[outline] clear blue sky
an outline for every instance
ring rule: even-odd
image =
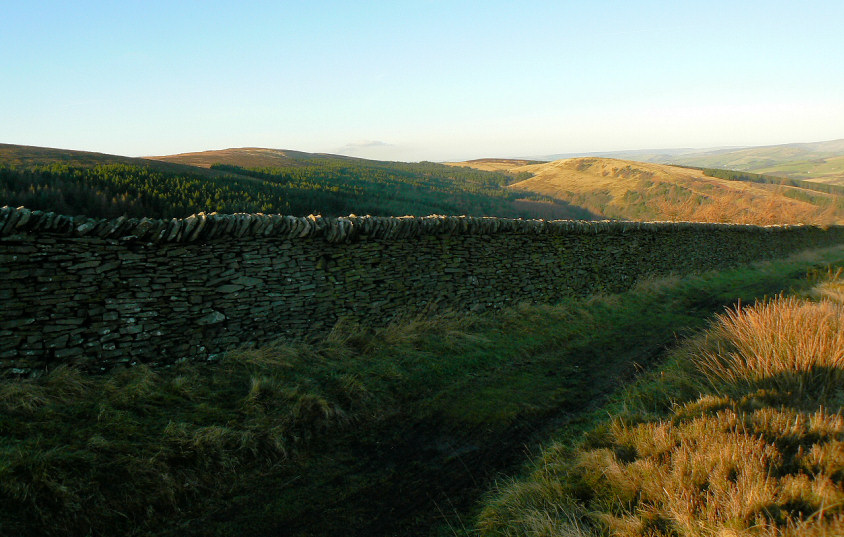
[[[844,138],[844,3],[840,1],[520,1],[192,2],[3,0],[0,19],[0,142],[88,150],[135,156],[251,146],[345,153],[374,158],[439,160],[666,147],[756,145]]]

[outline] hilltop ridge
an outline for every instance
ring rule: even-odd
[[[326,153],[311,153],[293,150],[252,147],[242,147],[217,150],[210,150],[159,156],[148,156],[143,158],[150,160],[188,165],[201,168],[209,168],[215,164],[222,164],[247,168],[281,166],[301,166],[306,165],[315,159],[332,159],[347,160],[351,162],[368,160],[358,158]]]
[[[380,216],[425,215],[434,214],[559,219],[594,219],[588,211],[539,195],[507,189],[517,178],[509,174],[456,168],[430,162],[410,163],[368,160],[344,156],[262,148],[244,148],[209,151],[143,159],[104,154],[25,146],[3,145],[0,149],[0,205],[21,206],[39,210],[99,217],[119,216],[161,218],[183,217],[200,212],[257,212],[304,216],[312,213],[333,216],[368,214]]]
[[[614,151],[583,154],[556,154],[536,158],[550,161],[579,157],[614,158],[662,164],[676,164],[688,166],[729,169],[832,184],[844,185],[844,138],[826,141],[803,143],[794,143],[748,147],[723,147],[698,149],[680,148]]]
[[[192,173],[213,177],[224,175],[214,170],[198,168],[181,163],[145,158],[124,156],[104,153],[55,148],[0,143],[0,165],[9,165],[19,167],[26,167],[56,164],[62,164],[79,167],[91,167],[103,165],[118,164],[148,168],[156,171],[181,174]]]
[[[482,158],[459,162],[445,162],[444,165],[468,167],[486,171],[501,171],[508,172],[516,168],[529,165],[545,163],[546,161],[537,160],[519,159],[495,158]]]
[[[0,164],[18,168],[5,170],[6,182],[0,192],[3,204],[97,216],[184,216],[198,212],[275,212],[300,215],[311,213],[333,215],[354,214],[394,215],[457,214],[554,219],[567,218],[583,219],[668,220],[761,224],[800,223],[831,224],[844,222],[844,197],[842,187],[790,180],[788,184],[776,184],[780,179],[730,172],[599,157],[581,157],[547,162],[524,159],[485,158],[447,164],[387,162],[337,155],[255,147],[235,148],[139,158],[80,151],[0,144]],[[51,170],[36,167],[59,164],[73,169]],[[809,146],[829,150],[836,149],[828,143]]]

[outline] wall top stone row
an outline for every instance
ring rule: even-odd
[[[784,225],[764,226],[686,222],[640,222],[618,221],[532,220],[480,217],[432,215],[423,217],[384,217],[370,216],[324,217],[317,215],[302,217],[274,214],[236,214],[201,213],[180,219],[127,218],[122,216],[114,219],[93,218],[3,206],[0,210],[0,237],[21,234],[45,234],[75,237],[95,237],[118,240],[169,243],[201,242],[225,238],[278,237],[287,239],[311,237],[321,237],[332,243],[351,242],[367,238],[385,238],[398,239],[429,235],[490,235],[499,233],[545,235],[617,233],[632,231],[660,231],[729,229],[735,231],[774,232],[798,229],[819,228],[813,225]]]

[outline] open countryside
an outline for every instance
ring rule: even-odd
[[[844,91],[843,2],[634,2],[461,1],[225,3],[8,1],[2,6],[0,110],[0,537],[843,537],[844,531]]]
[[[713,372],[689,369],[695,361],[674,348],[676,333],[698,334],[726,304],[742,317],[741,303],[787,291],[790,301],[753,307],[801,311],[818,303],[817,333],[839,333],[841,246],[817,250],[784,260],[683,276],[688,261],[698,270],[761,254],[744,247],[706,247],[711,263],[669,246],[677,260],[660,269],[656,243],[648,247],[652,259],[597,244],[616,261],[606,263],[576,235],[529,239],[530,247],[505,234],[450,247],[460,230],[483,224],[445,218],[438,225],[449,232],[435,249],[475,250],[467,260],[421,257],[420,231],[389,231],[417,224],[377,216],[319,223],[307,208],[343,201],[335,210],[399,216],[420,206],[483,216],[498,214],[540,219],[549,208],[588,219],[701,221],[761,224],[812,222],[830,227],[840,222],[841,195],[740,174],[729,180],[709,170],[589,157],[549,162],[503,159],[443,164],[386,162],[277,150],[239,149],[146,159],[5,145],[4,198],[37,209],[3,213],[6,256],[36,263],[21,276],[68,274],[46,298],[28,292],[14,273],[3,268],[8,283],[6,320],[4,389],[7,528],[22,535],[109,532],[208,534],[230,535],[255,527],[260,533],[384,535],[446,532],[489,535],[533,534],[534,530],[601,535],[602,528],[623,528],[627,535],[656,526],[674,528],[670,495],[646,504],[624,504],[632,517],[664,505],[667,513],[617,523],[574,502],[580,495],[557,488],[557,476],[529,469],[540,462],[521,454],[526,445],[561,453],[562,458],[591,457],[593,431],[606,427],[603,416],[632,396],[624,384],[649,394],[669,377],[683,389],[634,403],[668,409],[684,393],[732,394],[719,388],[697,388]],[[233,213],[255,212],[255,202],[301,204],[300,217],[274,222],[279,237],[308,236],[301,254],[263,252],[268,265],[299,282],[276,288],[260,270],[237,268],[260,224],[213,215],[160,221],[149,219],[224,208]],[[807,512],[836,497],[823,496],[795,509],[774,491],[761,510],[744,510],[730,518],[770,528],[836,532],[837,515],[806,522]],[[353,308],[316,308],[306,271],[342,282]],[[794,394],[809,413],[837,398],[837,366],[815,365],[808,355],[801,368],[830,367],[830,379],[816,378],[818,395]],[[547,239],[582,253],[535,274],[518,265],[519,255],[528,255],[535,266]],[[119,250],[114,262],[96,237],[106,232],[134,251],[147,240],[174,240],[146,247],[136,276]],[[341,243],[367,247],[369,233],[382,237],[372,262],[395,258],[396,267],[362,271]],[[76,261],[58,262],[62,253],[28,254],[41,238],[58,238],[90,251]],[[448,271],[418,289],[409,271],[401,288],[391,282],[411,254],[418,269]],[[107,280],[120,277],[105,304],[65,282]],[[151,255],[171,256],[193,243],[204,252],[181,254],[202,268],[202,279]],[[484,258],[504,255],[511,278],[489,280]],[[242,342],[233,323],[243,324],[260,342],[253,350],[218,352]],[[173,277],[206,282],[183,298],[165,288]],[[833,449],[838,430],[833,417],[825,440],[806,439],[802,449]],[[267,292],[286,312],[261,321]],[[821,355],[837,364],[841,344],[832,335]],[[741,337],[779,337],[761,324]],[[381,249],[416,240],[410,255]],[[591,469],[578,467],[578,487],[589,486]],[[127,465],[134,469],[108,488],[109,476]],[[482,293],[463,294],[464,281],[480,281]],[[177,345],[149,335],[178,330]],[[649,237],[645,230],[620,236],[631,244]],[[730,382],[750,382],[758,374],[749,369]],[[776,352],[789,354],[792,343],[775,339]],[[83,216],[61,221],[49,208]],[[688,225],[689,237],[706,232],[705,224]],[[835,483],[835,467],[826,468],[820,478]],[[113,497],[136,498],[113,510]],[[739,433],[725,422],[726,443]],[[27,423],[56,424],[36,433]],[[56,320],[78,317],[81,324],[58,325]],[[232,261],[214,268],[226,251]],[[250,317],[237,321],[241,303]],[[38,468],[53,468],[45,482]],[[704,516],[714,530],[721,519]],[[179,311],[179,300],[197,305]],[[611,501],[602,509],[621,514]],[[129,282],[153,287],[139,292]],[[55,486],[66,492],[57,504]],[[135,219],[108,220],[122,213]],[[38,333],[59,334],[45,341]]]

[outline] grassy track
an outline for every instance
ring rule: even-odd
[[[714,535],[735,537],[818,536],[844,535],[844,284],[840,267],[804,298],[780,296],[718,315],[708,330],[673,350],[668,366],[643,378],[615,403],[612,419],[590,429],[584,438],[568,434],[546,446],[529,476],[501,483],[488,498],[479,519],[479,534],[485,536],[548,536],[693,537]]]
[[[0,535],[255,535],[416,535],[460,533],[469,525],[478,498],[503,471],[514,471],[525,457],[524,451],[564,423],[570,435],[594,425],[597,409],[638,371],[651,367],[680,336],[702,328],[708,317],[730,303],[807,287],[806,271],[844,260],[844,247],[719,273],[642,283],[625,294],[566,300],[556,305],[524,305],[492,315],[442,317],[405,321],[377,331],[343,324],[320,343],[281,342],[264,348],[230,353],[215,364],[190,364],[154,371],[139,366],[92,378],[61,367],[37,379],[1,381],[0,388]]]

